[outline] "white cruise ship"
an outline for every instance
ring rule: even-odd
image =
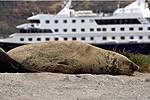
[[[71,0],[69,0],[60,12],[59,11],[56,15],[52,14],[38,14],[28,18],[29,22],[31,23],[27,23],[17,26],[17,27],[20,31],[19,33],[15,33],[9,36],[9,38],[0,39],[0,46],[6,51],[17,46],[19,46],[25,44],[44,42],[53,41],[78,41],[91,44],[105,49],[117,51],[129,51],[133,52],[150,53],[150,12],[147,1],[145,0],[135,0],[134,2],[123,8],[119,8],[115,10],[112,14],[102,13],[104,12],[98,13],[94,13],[90,10],[86,10],[76,11],[75,10],[71,8]]]

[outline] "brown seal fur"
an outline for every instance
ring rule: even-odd
[[[10,56],[17,61],[22,64],[29,67],[30,68],[35,69],[41,71],[57,72],[68,73],[83,73],[100,74],[104,73],[109,74],[121,74],[132,75],[134,71],[138,70],[138,66],[131,61],[126,57],[120,54],[116,53],[112,51],[108,51],[100,48],[95,47],[91,45],[79,42],[63,41],[58,41],[56,42],[49,42],[33,44],[26,45],[19,47],[16,48],[9,51],[8,54]]]

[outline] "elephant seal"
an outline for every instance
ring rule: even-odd
[[[25,66],[21,64],[14,60],[9,56],[7,54],[1,47],[0,50],[0,72],[30,72],[34,71],[30,69],[28,71]]]
[[[131,75],[135,72],[134,71],[138,70],[138,66],[131,61],[126,57],[122,55],[112,51],[108,51],[97,47],[92,46],[92,45],[80,42],[66,41],[58,41],[54,42],[48,42],[32,44],[21,46],[11,50],[7,53],[9,56],[23,65],[27,66],[30,68],[35,69],[41,71],[55,72],[68,73],[73,73],[77,74],[80,73],[103,74],[120,74]]]

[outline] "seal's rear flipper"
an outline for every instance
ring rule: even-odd
[[[0,72],[37,72],[37,71],[30,69],[25,69],[26,67],[12,59],[9,55],[7,55],[5,51],[1,48],[0,49]]]

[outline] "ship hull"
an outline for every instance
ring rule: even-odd
[[[8,51],[12,49],[20,46],[25,45],[25,44],[12,43],[6,43],[0,42],[0,47],[7,52]]]
[[[150,52],[150,43],[139,43],[125,44],[110,44],[106,43],[108,44],[91,44],[91,45],[101,48],[108,50],[109,50],[117,52],[131,52],[136,53],[149,54]],[[9,43],[4,43],[0,42],[0,47],[6,51],[6,52],[16,47],[21,46],[26,44]]]
[[[121,53],[122,52],[130,52],[134,53],[149,54],[150,52],[150,43],[139,43],[137,44],[102,44],[104,45],[100,44],[93,44],[93,45],[104,49],[113,51]]]

